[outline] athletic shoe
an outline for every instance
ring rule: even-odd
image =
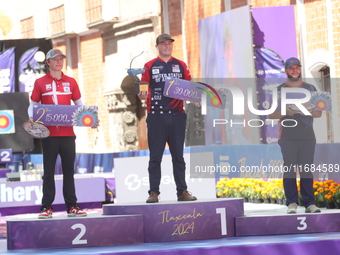
[[[67,211],[68,217],[83,217],[87,216],[87,213],[81,209],[78,205],[74,205],[76,206],[71,206]]]
[[[291,203],[288,205],[287,214],[293,214],[297,213],[297,204],[295,203]]]
[[[42,206],[41,208],[41,212],[38,217],[39,219],[43,219],[52,218],[52,214],[53,212],[52,207],[48,206]]]
[[[314,204],[313,204],[309,206],[305,209],[305,213],[319,213],[322,211]]]
[[[193,201],[197,200],[197,198],[191,194],[188,190],[184,190],[180,196],[178,196],[178,201]]]
[[[146,199],[146,203],[155,203],[159,202],[159,195],[156,193],[152,191],[151,191],[149,196],[147,200]]]

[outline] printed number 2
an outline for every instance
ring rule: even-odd
[[[297,227],[297,230],[305,230],[307,227],[307,223],[305,222],[306,218],[307,217],[297,217],[297,220],[300,220],[300,226]]]
[[[80,228],[80,232],[79,233],[74,239],[72,242],[73,245],[80,244],[87,244],[87,239],[81,240],[80,240],[84,235],[86,232],[86,227],[82,224],[74,224],[71,228],[74,230],[78,228]]]
[[[9,151],[1,151],[0,154],[0,162],[8,162],[10,161],[10,157],[11,155]]]
[[[227,229],[226,212],[226,208],[216,208],[216,213],[219,214],[220,214],[221,222],[221,235],[227,235]]]

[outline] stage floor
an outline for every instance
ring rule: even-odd
[[[330,232],[328,233],[302,234],[290,235],[267,236],[245,237],[238,237],[218,239],[191,241],[156,243],[148,243],[127,245],[96,247],[65,249],[31,250],[14,250],[8,251],[7,246],[6,239],[0,239],[0,254],[65,254],[69,255],[119,254],[138,255],[136,254],[146,255],[155,254],[153,255],[166,254],[172,255],[181,254],[190,254],[207,255],[228,254],[250,255],[254,254],[273,255],[305,255],[317,255],[326,254],[324,249],[332,245],[332,254],[340,254],[340,233],[336,232]]]
[[[235,237],[218,239],[176,242],[146,243],[127,245],[65,249],[31,250],[7,250],[7,240],[4,238],[0,239],[0,254],[84,254],[99,254],[152,255],[166,254],[173,255],[181,254],[190,255],[217,255],[221,254],[236,255],[268,254],[273,255],[292,255],[296,254],[301,255],[317,255],[330,253],[335,254],[340,254],[340,232],[328,232],[326,233],[300,234],[288,235],[257,236],[245,237]],[[269,204],[256,204],[244,203],[245,215],[266,215],[270,214],[277,215],[281,215],[286,213],[286,206]],[[340,213],[339,209],[328,209],[322,208],[322,213]],[[33,218],[39,214],[30,214],[28,215],[19,215],[11,217],[22,217]],[[88,212],[89,214],[94,213],[98,213],[102,209],[97,209]],[[304,207],[298,207],[298,213],[304,213]]]

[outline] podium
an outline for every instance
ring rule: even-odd
[[[135,204],[104,204],[102,210],[102,214],[90,214],[86,217],[72,218],[65,215],[57,216],[50,219],[15,219],[7,221],[7,244],[8,250],[84,247],[144,243],[151,243],[187,241],[215,239],[223,239],[222,242],[228,242],[228,240],[235,240],[235,237],[254,237],[278,235],[335,232],[340,231],[340,210],[324,210],[317,214],[304,213],[304,208],[299,207],[297,214],[290,215],[286,214],[286,208],[279,207],[283,210],[279,211],[269,209],[258,212],[254,211],[244,211],[243,198],[217,198],[209,200],[182,202],[172,201],[149,204],[145,203]]]
[[[235,218],[243,215],[243,199],[237,199],[214,199],[210,201],[174,202],[162,202],[155,204],[118,205],[112,204],[103,205],[103,214],[92,216],[73,218],[65,216],[59,216],[49,219],[29,219],[19,220],[15,219],[7,221],[7,250],[82,247],[127,244],[150,242],[161,242],[210,239],[236,236],[235,225]]]
[[[144,223],[144,242],[156,242],[179,241],[211,239],[236,236],[235,225],[235,218],[243,215],[243,199],[218,199],[202,201],[175,202],[147,204],[140,204],[118,205],[112,204],[103,206],[103,215],[125,215],[136,214],[143,215]]]

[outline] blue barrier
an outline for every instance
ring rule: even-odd
[[[240,171],[230,171],[226,173],[215,172],[215,176],[217,180],[224,177],[235,178],[237,177],[252,178],[262,177],[267,178],[282,178],[282,173],[276,171],[264,173],[270,166],[276,168],[280,167],[283,163],[282,157],[279,145],[275,144],[265,144],[261,145],[227,145],[199,146],[189,147],[185,148],[184,152],[192,153],[197,152],[213,152],[214,162],[214,166],[227,166],[231,169]],[[112,172],[114,168],[114,158],[127,157],[149,156],[149,150],[144,150],[140,151],[132,151],[116,153],[90,154],[76,154],[75,169],[76,173],[99,173]],[[314,169],[309,170],[314,172],[314,178],[321,181],[323,180],[332,179],[336,181],[340,181],[340,157],[338,156],[340,149],[340,144],[335,143],[331,144],[317,144],[315,154]],[[14,160],[18,165],[22,161],[24,166],[30,161],[34,163],[37,169],[42,168],[42,154],[33,154],[25,157],[14,155]],[[58,158],[56,168],[56,174],[61,174],[61,165],[60,158]],[[170,154],[167,148],[163,154]],[[144,169],[147,170],[147,164]]]

